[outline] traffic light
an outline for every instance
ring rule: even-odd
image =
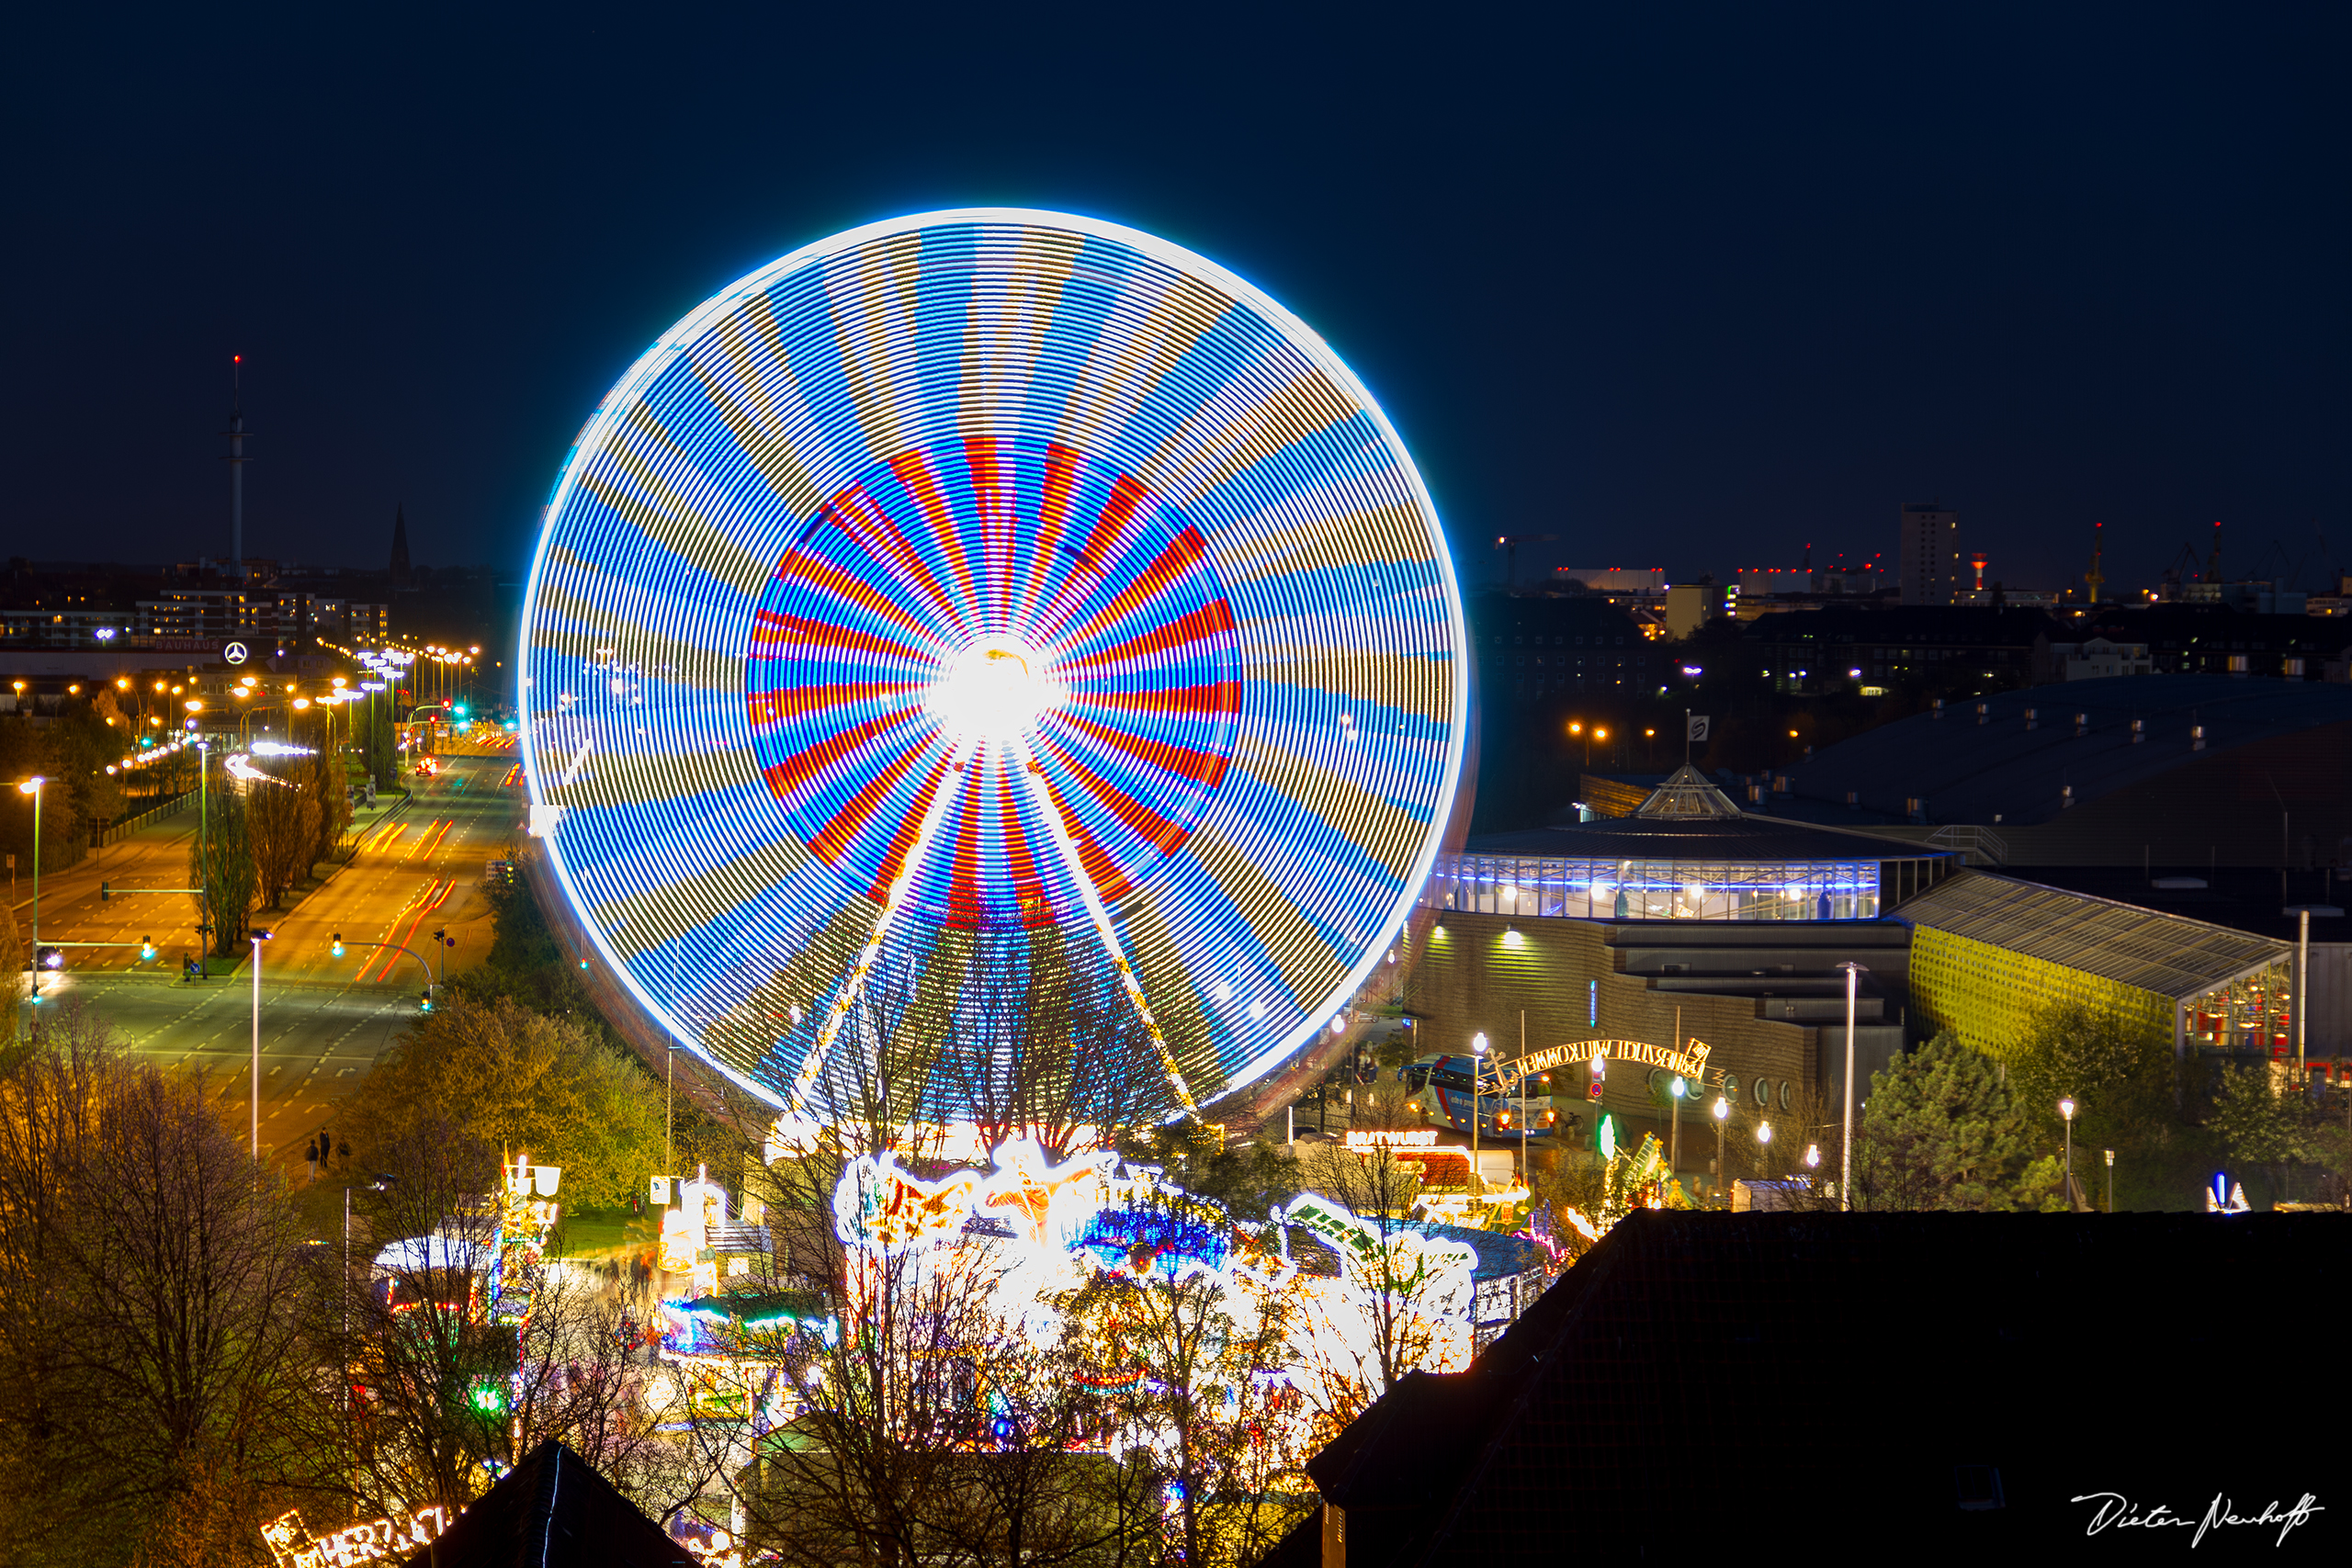
[[[109,884],[102,879],[100,886],[100,896],[102,903],[110,900],[110,892]]]
[[[345,945],[339,931],[332,934],[332,955],[336,958],[342,958],[345,954]]]
[[[152,941],[152,937],[142,937],[141,956],[142,961],[153,961],[157,955],[155,947]]]
[[[433,1002],[429,988],[420,996],[420,1013],[430,1013],[433,1010]]]

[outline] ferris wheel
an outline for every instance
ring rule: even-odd
[[[718,294],[662,338],[606,396],[576,441],[548,505],[523,614],[524,748],[535,831],[596,952],[669,1034],[777,1107],[824,1115],[838,1075],[882,1048],[867,1017],[893,992],[892,1030],[950,1035],[1046,961],[1085,966],[1152,1046],[1179,1104],[1249,1083],[1307,1043],[1386,961],[1427,875],[1454,802],[1467,715],[1460,598],[1438,519],[1409,457],[1373,400],[1319,338],[1264,295],[1199,256],[1134,230],[1046,211],[977,209],[913,216],[843,233],[786,256]]]

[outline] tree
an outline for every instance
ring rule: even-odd
[[[196,894],[199,921],[210,931],[209,949],[215,955],[229,956],[243,939],[257,895],[257,877],[252,851],[245,798],[234,789],[225,787],[210,792],[207,811],[190,842],[189,874]]]
[[[2058,1100],[2068,1096],[2077,1101],[2077,1141],[2112,1144],[2133,1133],[2174,1121],[2175,1064],[2168,1032],[2151,1020],[2119,1011],[2067,1004],[2035,1012],[2024,1034],[2007,1054],[2008,1088],[2014,1103],[2039,1126],[2054,1130],[2059,1121]]]
[[[0,1072],[0,1371],[10,1394],[0,1405],[0,1486],[15,1494],[0,1515],[0,1556],[13,1562],[246,1562],[254,1556],[260,1523],[289,1501],[330,1483],[329,1460],[305,1436],[317,1389],[299,1336],[307,1266],[291,1201],[219,1122],[201,1078],[122,1059],[97,1015],[69,1002],[48,1026],[42,1044],[17,1049]]]
[[[999,933],[947,936],[933,965],[1005,980],[958,1010],[956,1049],[942,1055],[937,1069],[985,1148],[1019,1136],[1035,1137],[1051,1161],[1103,1142],[1113,1129],[1155,1125],[1181,1109],[1154,1042],[1106,959],[1080,959],[1054,931],[1021,932],[1016,942]],[[1193,1085],[1196,1098],[1210,1086]]]
[[[310,874],[318,842],[322,810],[314,793],[297,783],[263,773],[243,786],[247,832],[259,898],[267,908],[281,908],[288,888]]]
[[[329,750],[307,760],[296,771],[293,782],[309,795],[316,807],[315,841],[310,853],[311,863],[335,859],[352,816],[346,772],[341,757]]]
[[[1317,1213],[1314,1232],[1341,1258],[1339,1288],[1325,1293],[1323,1310],[1304,1313],[1293,1338],[1293,1358],[1306,1376],[1302,1385],[1316,1404],[1323,1435],[1335,1434],[1411,1371],[1433,1367],[1442,1348],[1446,1303],[1439,1299],[1448,1283],[1444,1271],[1430,1268],[1420,1230],[1408,1219],[1421,1190],[1421,1169],[1382,1146],[1361,1153],[1333,1145],[1309,1145],[1300,1154],[1300,1185],[1344,1212]]]
[[[2274,1178],[2274,1190],[2283,1197],[2290,1195],[2291,1167],[2312,1159],[2318,1149],[2317,1119],[2300,1097],[2290,1099],[2277,1092],[2268,1067],[2233,1065],[2223,1069],[2208,1125],[2221,1136],[2233,1160],[2265,1167]]]
[[[320,1321],[334,1360],[349,1368],[345,1443],[354,1501],[365,1517],[428,1500],[460,1507],[487,1489],[496,1472],[550,1438],[566,1443],[654,1518],[668,1518],[713,1477],[707,1457],[663,1437],[650,1411],[665,1372],[630,1360],[630,1300],[616,1269],[550,1265],[540,1252],[532,1201],[510,1192],[493,1148],[455,1123],[420,1118],[376,1150],[390,1178],[361,1210],[367,1243],[337,1300],[321,1303]]]
[[[344,1115],[368,1148],[398,1146],[419,1127],[447,1124],[488,1148],[561,1168],[564,1200],[576,1207],[610,1207],[627,1204],[650,1173],[662,1168],[664,1111],[662,1089],[636,1060],[577,1019],[548,1017],[504,998],[482,1003],[461,994],[416,1021],[356,1090]]]
[[[4,1031],[0,1031],[0,1047],[13,1045],[17,1040],[24,1000],[29,990],[28,972],[30,957],[12,907],[0,901],[0,1003],[6,1006],[8,1018]]]
[[[372,694],[363,706],[361,721],[364,727],[363,749],[373,783],[379,791],[388,791],[398,786],[399,768],[393,704],[394,694],[390,691]]]
[[[1885,1210],[2006,1210],[2020,1207],[2061,1207],[2050,1162],[2034,1158],[2030,1121],[2013,1103],[1996,1064],[1945,1032],[1872,1075],[1854,1160],[1857,1207]]]
[[[1163,1536],[1142,1560],[1197,1564],[1254,1564],[1298,1521],[1303,1506],[1275,1484],[1307,1456],[1287,1452],[1276,1440],[1278,1404],[1284,1397],[1273,1374],[1290,1366],[1295,1297],[1250,1286],[1261,1282],[1250,1270],[1236,1271],[1237,1293],[1216,1273],[1148,1267],[1102,1271],[1057,1304],[1083,1359],[1109,1382],[1106,1410],[1119,1428],[1145,1435],[1148,1443],[1132,1461],[1156,1480],[1164,1501]]]

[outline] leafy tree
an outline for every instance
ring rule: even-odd
[[[389,791],[398,786],[399,768],[392,692],[375,694],[363,706],[360,723],[364,728],[363,749],[371,778],[379,791]]]
[[[530,891],[521,882],[492,879],[482,887],[492,919],[492,939],[483,963],[451,980],[447,992],[487,1004],[504,998],[548,1015],[602,1022],[576,965],[568,962]],[[511,845],[505,854],[511,862],[514,852]]]
[[[635,1060],[581,1021],[542,1014],[505,998],[484,1003],[460,995],[413,1024],[390,1055],[379,1063],[353,1095],[345,1116],[371,1148],[392,1147],[420,1126],[447,1123],[486,1146],[563,1168],[561,1197],[573,1208],[625,1205],[648,1174],[662,1168],[664,1111],[662,1090]]]
[[[2112,1144],[2173,1122],[2176,1080],[2169,1032],[2152,1021],[2116,1010],[2062,1004],[2035,1013],[2024,1035],[2006,1053],[2012,1101],[2039,1126],[2052,1130],[2059,1124],[2058,1100],[2070,1095],[2077,1103],[2077,1140]]]
[[[2290,1194],[2292,1168],[2318,1157],[2333,1140],[2322,1137],[2318,1119],[2303,1099],[2280,1094],[2274,1086],[2270,1070],[2264,1066],[2230,1066],[2222,1073],[2208,1125],[2221,1137],[2233,1160],[2266,1168],[2273,1175],[2274,1190],[2283,1196]]]
[[[1299,1460],[1276,1447],[1273,1379],[1261,1375],[1287,1366],[1295,1300],[1266,1293],[1238,1303],[1211,1273],[1194,1272],[1172,1278],[1159,1269],[1102,1271],[1057,1305],[1084,1359],[1109,1382],[1108,1412],[1118,1427],[1148,1437],[1149,1465],[1167,1501],[1165,1534],[1143,1561],[1221,1565],[1255,1563],[1297,1522],[1303,1506],[1278,1489],[1277,1480]]]
[[[311,797],[317,810],[315,841],[310,853],[312,863],[334,859],[352,818],[346,772],[341,758],[330,751],[307,759],[297,771],[293,782]]]
[[[2030,1122],[2013,1102],[1996,1064],[1946,1032],[1874,1074],[1858,1136],[1855,1179],[1858,1207],[1887,1210],[1998,1210],[2064,1207],[2053,1190],[2058,1181],[2036,1163]]]

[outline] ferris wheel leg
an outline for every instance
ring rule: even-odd
[[[887,891],[868,941],[821,1026],[818,1039],[801,1063],[786,1098],[792,1113],[802,1112],[838,1037],[857,1003],[894,920],[902,907],[927,851],[962,790],[965,760],[961,746],[950,751],[928,807]]]
[[[1046,824],[1072,881],[1087,908],[1095,931],[1120,980],[1124,991],[1148,1032],[1170,1083],[1187,1114],[1198,1117],[1198,1105],[1128,961],[1106,909],[1081,861],[1073,838],[1033,754],[1024,743],[1013,743],[1015,770],[1028,782],[1040,816]]]

